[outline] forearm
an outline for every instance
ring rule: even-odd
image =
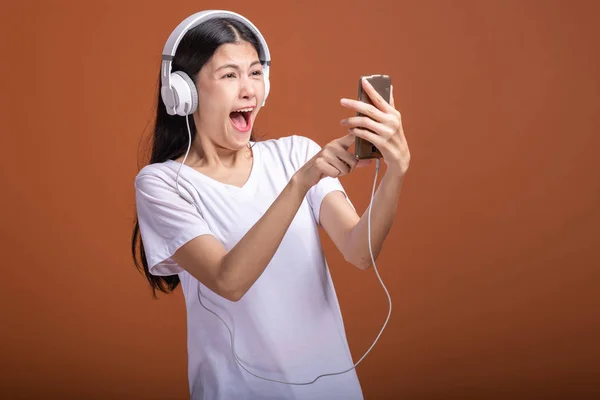
[[[241,298],[260,276],[274,255],[297,212],[306,194],[308,189],[292,179],[265,213],[257,222],[227,254],[222,260],[219,279],[227,285],[229,292],[234,293],[234,297]]]
[[[375,260],[380,254],[384,241],[388,234],[396,214],[400,194],[403,181],[403,177],[388,168],[375,194],[371,208],[371,246]],[[355,265],[362,269],[365,269],[372,265],[371,257],[369,249],[368,223],[369,213],[369,209],[367,208],[356,225],[350,233],[348,241],[348,248],[351,254],[348,258],[352,260]]]

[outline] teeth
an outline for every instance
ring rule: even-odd
[[[249,112],[253,110],[253,108],[243,108],[245,109],[241,109],[234,111],[237,112]]]

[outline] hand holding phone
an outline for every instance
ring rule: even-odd
[[[364,76],[359,80],[358,97],[359,101],[360,101],[373,105],[373,103],[369,97],[363,89],[362,82],[363,78],[367,80],[384,100],[389,103],[390,101],[390,97],[391,79],[389,75],[371,75],[369,76]],[[366,159],[381,158],[382,154],[373,144],[368,141],[358,137],[355,138],[355,157],[358,159]],[[357,113],[357,116],[364,116],[360,113]]]
[[[358,115],[342,119],[339,123],[348,129],[355,139],[355,159],[366,162],[374,158],[378,161],[383,158],[387,166],[387,172],[397,177],[403,177],[409,167],[410,159],[410,152],[404,132],[401,113],[395,107],[393,96],[393,90],[390,77],[386,75],[372,75],[361,79],[359,90],[359,100],[344,98],[340,99],[340,104]]]

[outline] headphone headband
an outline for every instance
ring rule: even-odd
[[[230,11],[220,10],[206,10],[194,14],[188,17],[179,24],[170,35],[164,46],[162,54],[161,71],[161,93],[168,110],[170,106],[173,113],[177,102],[175,98],[172,88],[171,76],[172,62],[179,44],[182,39],[187,32],[202,23],[212,19],[223,18],[228,18],[236,20],[242,23],[252,31],[259,41],[259,58],[263,66],[265,77],[268,83],[268,73],[271,60],[269,50],[266,41],[260,32],[253,23],[241,15]]]

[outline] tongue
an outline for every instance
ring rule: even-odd
[[[234,126],[239,130],[244,131],[247,127],[247,123],[245,118],[242,114],[242,113],[237,112],[233,112],[230,114],[230,118]]]

